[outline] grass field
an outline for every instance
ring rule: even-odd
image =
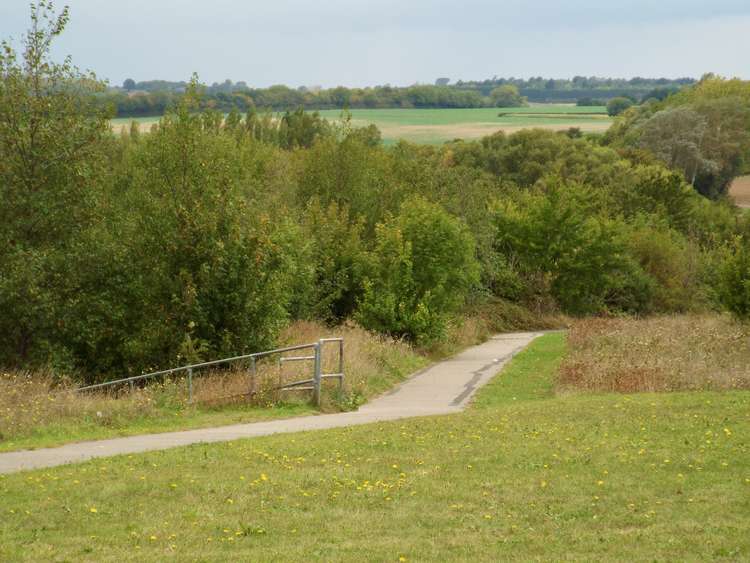
[[[161,117],[130,117],[126,118],[117,118],[110,120],[114,131],[118,133],[124,129],[128,131],[133,121],[139,124],[139,128],[142,132],[146,132],[150,130],[151,126],[157,124]]]
[[[94,461],[78,465],[0,477],[0,560],[221,560],[286,561],[311,560],[403,561],[589,560],[740,560],[750,558],[750,393],[745,391],[623,394],[554,394],[556,369],[566,350],[565,337],[560,333],[543,336],[515,358],[504,372],[482,391],[468,412],[455,415],[185,448]]]
[[[537,127],[556,130],[564,130],[575,126],[586,132],[603,132],[612,123],[604,107],[580,107],[562,104],[544,104],[518,108],[438,109],[351,109],[353,124],[358,127],[374,124],[380,129],[385,143],[390,144],[402,139],[418,143],[436,144],[458,138],[473,139],[488,135],[500,130],[510,133],[527,128]],[[157,117],[141,118],[119,118],[111,121],[116,132],[130,126],[131,120],[139,123],[141,130],[148,131],[153,124],[159,122]],[[341,110],[324,110],[319,113],[328,120],[337,121],[341,116]]]
[[[458,138],[473,139],[488,135],[500,130],[510,133],[527,128],[538,127],[556,130],[565,130],[571,127],[577,127],[586,132],[601,132],[607,129],[611,123],[604,107],[579,107],[572,105],[545,104],[519,108],[438,109],[395,109],[351,110],[354,125],[374,124],[381,130],[385,143],[393,143],[399,139],[428,144],[440,143]],[[339,119],[341,113],[338,109],[319,112],[329,120]]]

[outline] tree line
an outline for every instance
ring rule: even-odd
[[[612,133],[602,138],[534,129],[429,147],[402,142],[385,148],[375,127],[356,129],[348,122],[332,124],[299,109],[276,121],[254,111],[223,113],[206,107],[196,79],[148,135],[136,127],[115,136],[98,98],[104,86],[67,62],[50,61],[49,45],[67,24],[67,10],[55,15],[48,1],[32,6],[32,27],[20,56],[5,42],[0,55],[0,200],[0,367],[44,368],[87,382],[200,360],[271,348],[281,327],[292,319],[317,319],[333,324],[347,321],[424,346],[441,342],[469,311],[564,312],[571,315],[646,314],[729,309],[739,316],[750,314],[750,219],[727,202],[702,196],[699,179],[747,156],[744,144],[739,158],[722,140],[736,130],[716,122],[742,89],[732,81],[708,79],[678,100],[706,121],[700,156],[721,163],[718,169],[701,167],[691,186],[693,168],[651,146],[651,128],[642,126],[676,104],[624,111]],[[658,120],[652,126],[673,126]]]
[[[268,88],[251,88],[244,82],[234,83],[230,80],[203,86],[202,108],[227,112],[234,109],[243,113],[251,108],[279,111],[292,110],[300,107],[310,110],[321,109],[438,108],[513,107],[528,102],[573,102],[589,100],[591,105],[604,105],[612,98],[625,96],[636,102],[655,97],[660,98],[694,82],[690,79],[641,79],[623,80],[591,78],[579,81],[577,77],[571,80],[513,79],[496,79],[479,82],[459,82],[455,84],[415,85],[406,87],[378,86],[367,88],[346,88],[341,86],[327,89],[312,87],[291,88],[283,85],[275,85]],[[128,117],[161,115],[184,96],[188,83],[184,82],[151,81],[137,82],[128,78],[121,88],[111,88],[101,95],[102,103],[114,105],[118,117]],[[506,102],[509,92],[511,101]]]

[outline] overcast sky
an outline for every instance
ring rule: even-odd
[[[245,80],[250,86],[286,85],[359,86],[382,84],[405,85],[417,82],[430,83],[440,76],[468,80],[499,76],[568,78],[575,75],[668,77],[699,76],[705,72],[750,78],[750,0],[535,0],[382,0],[376,1],[353,0],[69,0],[72,20],[56,48],[57,56],[70,54],[78,66],[120,85],[125,78],[187,80],[196,71],[204,82]],[[19,39],[27,26],[29,0],[0,0],[0,37]]]

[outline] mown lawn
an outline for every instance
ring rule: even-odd
[[[537,340],[482,392],[475,404],[464,414],[184,448],[1,477],[0,560],[253,560],[457,561],[510,559],[641,560],[748,559],[750,553],[750,395],[747,391],[624,395],[620,394],[553,396],[553,375],[565,348],[564,335],[552,333]]]

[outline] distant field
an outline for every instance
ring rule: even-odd
[[[356,125],[375,124],[381,131],[386,144],[402,139],[419,143],[440,143],[458,138],[473,139],[488,135],[500,130],[510,133],[523,129],[537,127],[555,130],[565,130],[571,127],[578,127],[585,132],[600,132],[606,130],[611,123],[604,107],[583,107],[559,104],[547,104],[518,108],[438,109],[393,109],[351,110],[353,121]],[[341,110],[326,110],[319,113],[331,120],[339,119]]]
[[[459,138],[474,139],[491,134],[500,130],[510,133],[523,129],[537,127],[555,130],[564,130],[575,126],[586,132],[603,132],[612,123],[603,106],[588,107],[560,104],[545,104],[519,108],[439,109],[359,109],[351,110],[354,125],[363,126],[374,124],[381,130],[384,141],[389,144],[401,139],[418,143],[435,144]],[[160,118],[156,117],[140,118],[120,118],[112,120],[113,127],[117,131],[130,125],[131,121],[139,122],[141,130],[147,131]],[[341,118],[341,110],[324,110],[318,113],[333,122]]]
[[[139,125],[139,129],[142,131],[147,131],[162,118],[159,117],[129,117],[125,118],[120,118],[112,119],[111,123],[115,132],[119,132],[124,129],[129,129],[131,122],[136,121]]]
[[[738,206],[743,207],[750,207],[750,175],[749,175],[736,178],[730,188],[730,195]]]

